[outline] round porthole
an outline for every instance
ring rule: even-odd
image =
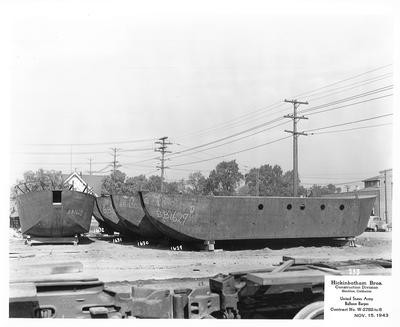
[[[264,204],[259,204],[258,207],[259,210],[262,210],[264,206],[262,205]]]
[[[320,206],[321,210],[325,210],[325,205],[323,204]]]
[[[301,210],[304,210],[305,208],[305,204],[301,204],[300,207]]]
[[[345,208],[343,204],[342,205],[341,204],[339,208],[341,209],[339,210],[344,210],[344,208]]]
[[[288,204],[287,207],[288,210],[291,210],[292,209],[292,205],[290,204]]]

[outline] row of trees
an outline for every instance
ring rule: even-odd
[[[226,162],[226,161],[221,162],[210,172],[208,177],[204,176],[201,172],[197,171],[190,174],[187,180],[183,179],[175,182],[164,182],[165,192],[170,193],[192,194],[205,195],[245,195],[276,196],[291,196],[293,188],[293,175],[292,171],[283,172],[282,168],[278,165],[273,166],[266,164],[258,168],[253,168],[246,174],[241,173],[235,160]],[[117,193],[132,194],[139,190],[160,191],[161,187],[161,178],[158,176],[151,176],[148,178],[143,175],[132,177],[128,177],[123,172],[117,171],[104,179],[102,191],[105,193]],[[306,189],[301,185],[298,190],[300,196],[319,196],[339,192],[342,190],[331,183],[326,186],[315,185]]]
[[[286,171],[285,173],[279,165],[272,166],[268,164],[263,165],[258,168],[252,168],[245,174],[241,173],[235,160],[221,162],[210,172],[208,177],[204,176],[201,172],[197,171],[190,174],[187,180],[182,179],[178,181],[164,183],[165,192],[172,193],[207,195],[245,195],[276,196],[291,196],[293,187],[292,171]],[[133,194],[139,190],[146,190],[155,192],[159,192],[161,188],[161,178],[155,175],[148,177],[144,175],[140,175],[133,177],[129,177],[121,171],[118,170],[103,179],[102,186],[102,193],[107,194],[112,193]],[[51,189],[62,187],[62,175],[60,171],[46,171],[40,169],[36,172],[29,171],[24,174],[23,180],[18,181],[17,185],[26,183],[30,190]],[[342,190],[331,183],[325,186],[315,185],[307,189],[300,185],[298,190],[300,196],[320,196],[326,194],[336,193]],[[11,193],[12,198],[16,197],[14,187]]]

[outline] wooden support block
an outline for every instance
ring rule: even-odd
[[[205,250],[208,251],[214,251],[215,249],[215,241],[204,241]]]
[[[282,259],[283,261],[294,260],[294,265],[295,265],[314,264],[324,262],[326,262],[330,260],[329,258],[316,258],[304,257],[296,256],[292,257],[288,256],[283,256]]]
[[[288,284],[311,283],[309,284],[324,283],[324,276],[328,274],[321,271],[313,270],[302,270],[300,271],[291,271],[272,273],[255,273],[246,275],[246,279],[260,285],[283,285]]]
[[[290,259],[285,261],[280,265],[273,269],[274,270],[270,273],[275,273],[284,271],[285,270],[294,264],[295,260],[294,259]]]

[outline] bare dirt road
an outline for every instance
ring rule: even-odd
[[[264,268],[280,262],[283,256],[296,256],[327,259],[333,261],[355,259],[391,259],[391,232],[366,232],[357,238],[357,247],[351,247],[347,245],[335,246],[284,246],[272,248],[267,247],[248,249],[223,250],[214,252],[206,252],[189,250],[177,251],[172,251],[166,246],[154,245],[150,244],[140,248],[136,242],[130,242],[114,243],[110,240],[96,237],[89,237],[77,246],[69,245],[42,245],[26,246],[20,235],[10,230],[9,247],[10,279],[32,277],[30,272],[22,267],[29,265],[37,265],[49,263],[70,262],[78,261],[82,263],[86,274],[97,277],[104,282],[178,278],[202,278],[235,271]]]

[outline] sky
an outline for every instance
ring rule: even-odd
[[[88,173],[92,162],[92,171],[109,172],[113,148],[117,148],[117,158],[122,170],[129,176],[159,174],[156,168],[159,163],[154,140],[167,135],[170,142],[166,174],[167,182],[187,177],[191,171],[200,171],[207,175],[221,161],[235,159],[243,173],[262,164],[280,165],[284,171],[292,169],[292,140],[286,130],[292,130],[291,119],[279,119],[293,112],[293,106],[282,100],[295,98],[310,103],[297,109],[309,118],[298,122],[298,131],[315,130],[315,135],[299,136],[299,177],[304,185],[333,183],[354,185],[384,169],[392,168],[392,150],[394,25],[387,6],[367,3],[360,9],[355,1],[346,4],[338,0],[336,7],[307,5],[309,1],[290,7],[271,6],[254,2],[246,6],[241,2],[236,6],[223,1],[213,6],[207,1],[201,6],[163,6],[160,2],[132,3],[121,1],[111,2],[101,1],[95,2],[26,1],[12,22],[11,44],[10,183],[22,177],[24,171],[42,168]]]

